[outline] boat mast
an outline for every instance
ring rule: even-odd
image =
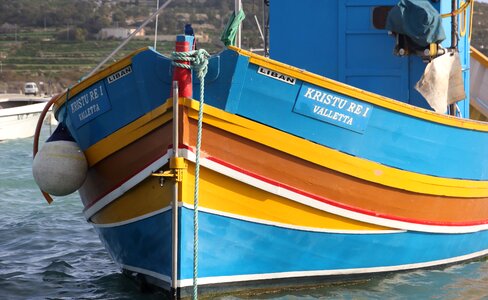
[[[157,39],[158,25],[158,21],[159,15],[157,15],[155,21],[155,25],[154,42],[154,47],[153,47],[156,52],[157,46]],[[157,0],[157,3],[156,12],[159,8],[159,0]]]
[[[269,12],[270,0],[263,0],[264,5],[263,10],[264,33],[264,55],[265,57],[269,57]]]

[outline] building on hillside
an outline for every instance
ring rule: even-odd
[[[195,21],[200,24],[205,24],[208,20],[208,15],[204,13],[199,13],[195,14]]]
[[[0,27],[0,32],[3,33],[8,33],[13,32],[17,30],[17,26],[16,24],[12,24],[5,22],[7,23],[3,23]]]
[[[190,19],[191,15],[188,13],[176,13],[175,16],[176,20],[180,21],[181,22],[189,22],[191,18]]]
[[[102,28],[98,34],[98,38],[101,39],[107,39],[111,38],[118,39],[122,39],[126,38],[136,30],[135,28],[123,28],[119,27],[117,28]],[[145,35],[145,29],[143,28],[135,35],[140,37]]]
[[[204,33],[202,34],[198,34],[198,32],[195,36],[196,41],[202,43],[209,43],[212,41],[208,34]],[[158,35],[156,39],[160,42],[175,42],[175,35]]]
[[[208,43],[212,42],[212,41],[208,34],[204,33],[202,34],[195,34],[195,38],[197,42],[204,43]]]

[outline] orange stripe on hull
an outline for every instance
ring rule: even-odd
[[[410,192],[373,183],[337,172],[314,164],[294,156],[289,155],[274,149],[208,125],[204,125],[202,148],[205,154],[249,172],[304,192],[327,199],[331,199],[333,205],[345,206],[358,211],[368,212],[373,215],[383,215],[393,218],[415,220],[422,223],[469,224],[483,224],[487,222],[486,217],[488,213],[488,198],[464,198],[437,196]],[[191,119],[186,142],[190,145],[194,145],[196,138],[196,121]]]
[[[374,183],[338,172],[256,142],[204,123],[202,150],[203,155],[255,177],[265,179],[316,200],[357,213],[422,224],[434,224],[444,226],[456,225],[461,226],[484,224],[488,222],[485,217],[488,213],[488,197],[470,198],[439,196],[411,192]],[[166,153],[171,141],[171,124],[167,123],[102,160],[90,169],[87,180],[80,192],[85,206],[89,207],[110,192],[128,180],[138,172]],[[186,113],[182,113],[181,143],[192,148],[196,139],[196,120],[189,118]],[[190,109],[185,106],[184,111]]]
[[[140,171],[162,156],[166,153],[171,144],[171,133],[172,127],[171,123],[166,123],[118,151],[109,155],[104,159],[89,168],[86,181],[80,189],[79,192],[85,208],[90,207],[101,198],[131,178],[136,173]]]

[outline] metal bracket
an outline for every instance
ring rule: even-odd
[[[160,177],[161,181],[162,181],[161,185],[163,184],[164,178],[174,178],[176,182],[182,182],[183,178],[184,170],[187,169],[187,165],[183,157],[172,157],[170,160],[169,164],[170,168],[169,170],[161,171],[157,173],[152,173],[151,175],[156,177]]]

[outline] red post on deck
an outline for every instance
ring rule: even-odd
[[[179,97],[192,98],[192,73],[190,69],[183,68],[175,66],[173,73],[173,81],[178,81],[179,93]],[[192,50],[194,37],[186,35],[178,35],[176,38],[175,52],[187,52]],[[189,65],[191,63],[184,61],[176,61],[176,62]]]

